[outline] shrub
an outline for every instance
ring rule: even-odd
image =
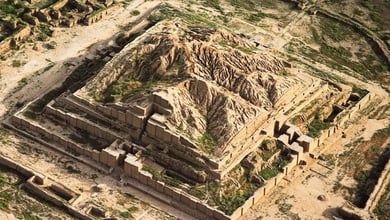
[[[130,14],[134,16],[136,16],[140,14],[140,11],[136,10],[133,10],[133,12],[132,10]]]
[[[12,66],[16,68],[20,67],[22,64],[23,63],[19,60],[13,60],[12,62]]]

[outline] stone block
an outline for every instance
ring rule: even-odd
[[[60,138],[56,135],[54,133],[51,138],[51,140],[55,143],[59,143]]]
[[[106,151],[105,153],[104,149],[100,154],[100,162],[104,164],[107,164],[108,156]]]
[[[0,157],[0,164],[12,169],[16,169],[17,164],[13,162],[13,161],[3,157]]]
[[[134,114],[130,111],[126,111],[125,115],[125,119],[127,124],[133,125],[134,121]]]
[[[251,197],[243,204],[245,205],[241,206],[242,208],[241,212],[243,216],[244,215],[245,215],[252,206],[252,202],[253,198]]]
[[[263,196],[263,190],[264,189],[260,188],[258,190],[257,189],[253,195],[253,200],[254,198],[253,202],[254,204],[258,204],[257,203]]]
[[[217,220],[230,220],[230,216],[225,215],[222,211],[215,209],[214,209],[213,213],[213,217]]]
[[[151,179],[153,178],[148,178],[147,181],[147,185],[151,187],[152,189],[156,189],[156,185],[157,185],[155,180]]]
[[[145,116],[149,115],[152,109],[152,105],[148,104],[146,105],[137,105],[133,106],[134,112],[138,115]]]
[[[140,173],[139,180],[142,184],[147,185],[148,182],[148,178],[150,177],[146,176],[142,171]]]
[[[164,192],[165,184],[165,183],[158,181],[156,181],[155,189],[159,192],[163,193]]]
[[[182,136],[180,136],[180,143],[183,145],[191,148],[195,148],[194,144],[184,137]]]
[[[73,148],[76,153],[81,155],[90,156],[89,151],[88,151],[85,149],[78,147],[80,146],[74,145]]]
[[[180,201],[180,193],[177,192],[171,188],[167,186],[164,189],[164,194],[168,195],[168,196],[177,201]]]
[[[242,212],[242,208],[240,208],[236,209],[230,216],[230,219],[235,220],[235,219],[239,219],[241,216]]]
[[[34,172],[28,168],[21,165],[17,165],[15,170],[17,171],[24,176],[30,177],[34,175]]]
[[[203,202],[198,201],[196,205],[196,210],[197,210],[202,213],[208,216],[212,217],[213,215],[213,209],[206,204],[201,203]]]
[[[180,144],[180,135],[172,133],[171,136],[171,143],[178,145]]]
[[[161,125],[156,125],[156,137],[160,139],[161,140],[163,140],[164,136],[164,127]]]
[[[146,117],[142,116],[134,115],[133,122],[133,124],[132,124],[134,127],[142,129],[143,127],[143,122],[145,118]]]
[[[139,181],[140,181],[140,179],[142,175],[143,174],[140,174],[138,170],[134,171],[134,169],[131,169],[131,174],[132,176],[131,177]]]
[[[132,177],[131,169],[131,165],[125,161],[124,166],[124,174],[129,176]]]
[[[121,122],[126,122],[126,113],[122,112],[118,112],[118,120]]]
[[[111,108],[111,117],[118,119],[119,117],[119,111],[115,109]]]
[[[148,120],[146,128],[147,133],[151,136],[154,137],[156,136],[156,123],[150,120]]]
[[[163,140],[168,143],[171,143],[171,135],[172,137],[170,130],[164,129],[164,133]]]
[[[187,195],[181,194],[180,196],[180,200],[181,204],[185,204],[184,205],[191,208],[192,209],[196,209],[197,201],[194,200],[189,197],[185,196]]]
[[[62,138],[59,139],[59,144],[64,148],[68,147],[68,142]]]

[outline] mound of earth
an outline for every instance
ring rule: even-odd
[[[286,63],[267,52],[259,50],[244,38],[224,30],[209,27],[197,26],[191,26],[180,20],[161,22],[146,33],[125,47],[115,59],[109,63],[105,67],[86,87],[90,95],[100,102],[119,102],[123,105],[150,100],[151,94],[158,94],[168,100],[172,114],[166,115],[165,126],[186,135],[193,140],[199,140],[207,134],[211,136],[214,144],[221,145],[225,143],[251,120],[262,114],[266,114],[273,108],[280,98],[292,85],[296,84],[296,80],[282,76],[286,71]]]

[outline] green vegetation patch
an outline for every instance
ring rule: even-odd
[[[323,121],[317,118],[315,118],[308,126],[308,133],[307,135],[311,137],[315,138],[319,136],[322,130],[328,129],[331,125],[330,123],[326,122]]]
[[[131,15],[136,16],[140,14],[140,11],[136,10],[132,10],[134,11],[131,11]]]
[[[14,68],[18,68],[22,66],[24,64],[19,60],[14,60],[12,61],[12,65]]]
[[[11,14],[15,13],[15,9],[16,10],[14,5],[12,4],[5,3],[1,3],[0,6],[0,14]]]
[[[244,9],[250,11],[252,11],[256,9],[256,4],[251,0],[244,0],[246,1],[238,0],[228,0],[229,3],[236,8],[239,9],[243,8]]]
[[[390,183],[388,184],[387,185],[385,191],[382,195],[374,211],[375,214],[377,215],[378,219],[390,219]]]
[[[93,137],[89,134],[86,132],[82,130],[78,130],[77,133],[78,134],[72,133],[69,137],[69,138],[78,143],[88,146],[93,149],[100,151],[104,149],[108,144],[109,143],[103,143],[100,141],[99,141],[98,137]]]
[[[120,216],[124,218],[131,218],[132,220],[134,212],[136,212],[140,209],[137,208],[139,207],[134,206],[130,207],[128,210],[121,212],[120,211]]]
[[[241,46],[237,44],[231,43],[233,42],[222,41],[218,43],[221,46],[227,48],[225,47],[230,47],[238,50],[244,53],[249,55],[254,53],[253,52],[257,49],[255,46],[246,47],[248,46]]]
[[[207,131],[206,130],[198,140],[198,142],[205,151],[209,153],[212,153],[217,145],[217,144],[212,135]]]
[[[230,215],[238,208],[243,205],[248,198],[253,195],[253,193],[261,186],[256,184],[250,183],[252,184],[247,184],[239,189],[235,190],[232,190],[227,193],[223,194],[222,196],[218,196],[214,199],[216,204],[217,204],[219,210],[223,211],[225,214]]]
[[[125,101],[135,96],[145,94],[153,88],[160,86],[167,86],[172,85],[172,80],[167,79],[157,80],[151,80],[144,82],[136,80],[131,77],[125,79],[116,81],[111,85],[108,88],[105,92],[103,97],[96,97],[97,101],[110,102],[121,101]]]
[[[268,180],[276,176],[279,172],[279,170],[277,168],[273,167],[269,167],[265,168],[258,173],[258,175],[262,177],[266,180]]]
[[[37,1],[37,3],[32,7],[42,9],[48,7],[58,1],[59,0],[39,0],[41,1]]]
[[[313,39],[320,47],[319,53],[313,52],[309,53],[306,51],[299,50],[306,56],[318,62],[325,63],[332,66],[332,68],[337,69],[353,76],[352,72],[342,67],[344,66],[351,69],[360,75],[365,77],[368,79],[373,80],[384,81],[383,77],[378,77],[383,74],[384,74],[389,70],[384,59],[379,55],[374,55],[376,50],[371,44],[373,44],[367,39],[366,39],[368,51],[361,50],[355,54],[359,61],[352,60],[353,55],[349,49],[341,46],[336,46],[329,42],[329,39],[334,42],[349,41],[353,41],[357,37],[353,38],[359,33],[355,33],[351,28],[331,19],[322,17],[320,26],[322,35],[319,34],[315,28],[312,28]],[[360,39],[365,37],[359,35]]]
[[[265,168],[258,173],[258,175],[262,177],[266,180],[268,180],[278,175],[279,172],[282,172],[284,167],[289,163],[289,159],[282,157],[279,158],[273,162],[271,166]]]
[[[380,148],[386,141],[390,135],[390,126],[379,130],[374,134],[370,141],[366,141],[362,142],[354,148],[364,149],[368,149],[364,154],[364,159],[363,164],[369,163],[370,165],[368,169],[363,166],[365,165],[358,165],[360,164],[353,165],[354,171],[354,177],[357,182],[357,186],[352,189],[354,196],[352,202],[357,206],[363,208],[372,191],[380,176],[386,164],[390,158],[390,149],[386,149]],[[351,159],[354,161],[359,161],[353,157]]]
[[[352,92],[355,93],[359,94],[360,98],[362,98],[368,94],[369,92],[368,90],[362,89],[354,85],[352,88]]]
[[[375,31],[389,30],[390,26],[390,18],[388,15],[390,12],[390,1],[386,0],[358,0],[359,5],[369,10],[368,11],[370,18],[376,25]]]
[[[161,181],[171,186],[172,186],[176,187],[181,185],[185,183],[181,180],[181,179],[166,175],[167,174],[163,174],[157,171],[152,167],[147,165],[143,165],[142,169],[148,172],[153,175],[153,177],[160,181]]]
[[[221,2],[218,0],[206,0],[202,2],[202,4],[208,7],[210,7],[214,8],[220,12],[223,13],[223,9],[221,5]]]
[[[337,42],[348,39],[349,38],[354,34],[354,31],[350,28],[340,23],[330,19],[326,18],[322,18],[320,24],[321,32],[326,36]]]
[[[170,19],[174,18],[179,17],[183,19],[189,23],[191,25],[195,25],[202,24],[206,25],[210,27],[217,27],[220,25],[219,24],[207,18],[208,16],[205,14],[196,14],[191,12],[185,11],[184,10],[180,11],[176,9],[168,7],[163,7],[159,12],[155,13],[154,13],[148,17],[148,21],[153,24],[165,19]]]

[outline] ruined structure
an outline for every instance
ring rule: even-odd
[[[111,14],[116,10],[120,9],[121,5],[111,0],[86,1],[72,0],[44,1],[20,1],[8,0],[1,3],[2,5],[2,10],[0,13],[0,53],[4,54],[13,48],[17,48],[22,41],[22,40],[34,38],[32,35],[39,40],[46,40],[47,37],[52,35],[52,27],[60,26],[71,27],[78,24],[85,25],[89,25]]]
[[[153,192],[169,196],[173,206],[184,205],[191,208],[194,215],[200,218],[237,219],[277,185],[304,157],[323,144],[325,139],[340,131],[342,124],[371,99],[371,92],[358,99],[349,86],[342,87],[304,74],[294,74],[290,69],[290,64],[268,52],[259,50],[254,43],[243,37],[225,30],[200,25],[194,26],[181,19],[161,21],[128,44],[117,54],[107,51],[99,61],[106,62],[94,77],[78,83],[48,100],[47,95],[26,105],[10,118],[8,126],[31,138],[109,174],[114,170],[121,172],[121,182],[136,187],[141,183]],[[203,202],[200,197],[192,196],[188,189],[196,185],[215,183],[224,188],[231,179],[233,167],[241,166],[249,171],[248,192],[244,200],[231,210],[224,210],[222,205]],[[48,191],[66,199],[65,205],[72,202],[78,195],[35,175],[26,184],[38,193]],[[310,137],[306,129],[315,119],[330,124],[315,136]],[[276,160],[278,165],[274,176],[266,178],[259,174],[262,170],[271,168]],[[90,206],[88,213],[104,217],[104,212]],[[279,146],[259,147],[268,139],[272,140]],[[76,3],[77,8],[88,11],[89,6]],[[57,8],[62,8],[74,1],[63,1]],[[303,122],[295,125],[290,123],[295,117]],[[321,108],[322,115],[311,114]],[[271,155],[264,157],[265,152]],[[226,188],[221,195],[230,189]],[[238,175],[244,176],[244,171]],[[328,102],[323,101],[324,96]]]

